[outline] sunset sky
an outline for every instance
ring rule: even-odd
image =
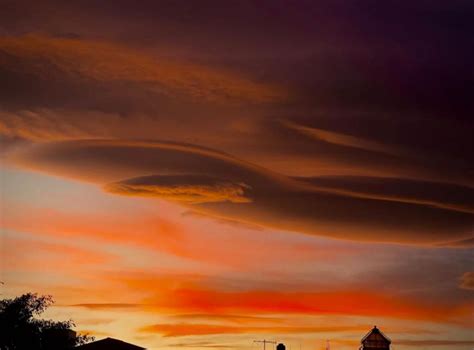
[[[57,302],[45,316],[56,319],[74,319],[77,330],[101,338],[111,336],[154,350],[261,349],[253,340],[263,338],[286,343],[288,350],[323,350],[329,338],[332,350],[358,349],[360,339],[376,324],[393,340],[394,349],[471,350],[474,346],[474,42],[474,4],[471,0],[437,1],[316,0],[90,1],[46,1],[0,0],[0,263],[1,297],[13,297],[29,291],[52,295]]]

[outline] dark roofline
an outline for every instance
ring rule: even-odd
[[[361,343],[363,343],[367,338],[369,336],[375,331],[381,334],[383,338],[384,338],[390,343],[391,343],[391,339],[387,336],[376,326],[373,326],[375,327],[371,330],[362,338]]]
[[[136,350],[146,350],[146,348],[141,347],[121,340],[109,337],[102,339],[88,343],[78,346],[74,349],[82,349],[86,350],[90,347],[95,346],[99,343],[109,342],[116,343],[121,343],[121,345],[127,346]]]

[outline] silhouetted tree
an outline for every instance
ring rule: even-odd
[[[0,301],[0,350],[66,350],[93,340],[93,337],[85,335],[77,335],[71,328],[75,326],[72,320],[62,321],[45,320],[38,318],[46,309],[54,303],[52,296],[39,296],[36,294],[28,293],[12,299],[4,299]]]

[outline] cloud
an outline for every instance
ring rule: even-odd
[[[66,210],[50,209],[46,207],[40,208],[29,205],[12,204],[5,208],[0,226],[4,230],[12,230],[18,232],[30,232],[41,238],[50,240],[67,239],[75,242],[79,240],[88,240],[100,245],[127,247],[155,253],[163,253],[182,258],[186,261],[200,262],[243,271],[253,267],[258,260],[261,269],[272,269],[276,264],[315,261],[330,261],[341,256],[350,256],[356,253],[345,247],[332,247],[328,250],[325,244],[304,240],[295,242],[281,235],[277,236],[268,231],[259,231],[258,235],[246,228],[229,226],[224,229],[214,220],[200,216],[198,224],[206,226],[204,231],[190,224],[190,220],[178,214],[173,218],[163,212],[158,215],[153,204],[147,209],[132,203],[119,211],[112,205],[105,205],[102,212],[86,213],[79,213]],[[36,259],[33,268],[39,268]],[[207,242],[219,242],[219,244],[211,244]],[[96,261],[91,257],[88,262]],[[30,220],[23,220],[26,215]],[[196,225],[196,218],[191,221]],[[34,244],[30,245],[34,250]],[[237,245],[240,249],[236,250]]]
[[[308,327],[303,326],[295,327],[286,326],[276,327],[255,326],[251,327],[247,326],[231,326],[211,324],[181,323],[179,324],[156,324],[143,327],[139,331],[143,333],[157,333],[161,334],[165,337],[169,337],[190,336],[195,335],[200,336],[204,335],[227,334],[259,334],[263,333],[267,334],[271,333],[278,334],[293,334],[316,333],[338,332],[347,331],[357,331],[362,332],[366,330],[367,326],[343,326],[321,327]]]
[[[133,309],[137,308],[141,305],[138,304],[124,303],[85,303],[81,304],[75,304],[69,305],[67,306],[75,307],[79,307],[88,309],[93,310],[114,310]]]
[[[128,47],[108,42],[39,35],[28,35],[24,36],[5,36],[0,39],[0,48],[2,69],[18,78],[18,83],[28,74],[40,84],[49,80],[54,87],[55,80],[64,80],[72,86],[86,82],[98,84],[139,84],[143,93],[170,96],[184,96],[194,99],[201,99],[218,103],[243,101],[255,103],[263,103],[283,99],[286,94],[281,89],[246,79],[232,72],[187,62],[181,62],[160,57],[155,57],[139,50],[134,50]]]
[[[80,318],[80,322],[82,323],[82,322],[91,326],[100,325],[106,325],[111,323],[115,321],[117,319],[113,318],[109,317],[110,318],[98,317],[89,317],[85,316]]]
[[[358,241],[405,243],[414,244],[440,244],[451,241],[463,241],[471,238],[474,219],[472,212],[472,203],[459,194],[463,188],[428,183],[424,190],[416,188],[423,183],[366,178],[361,180],[351,178],[346,182],[340,179],[297,179],[284,176],[266,169],[211,149],[176,143],[102,140],[84,140],[37,145],[11,155],[8,160],[27,168],[98,183],[115,193],[176,200],[189,209],[212,216],[290,231]],[[446,203],[441,195],[436,192],[441,190],[448,193]]]
[[[450,241],[444,242],[439,244],[438,246],[451,247],[457,248],[468,247],[474,247],[474,238],[469,238],[464,240]]]
[[[183,314],[173,315],[171,318],[178,320],[193,321],[198,320],[202,321],[202,320],[235,324],[259,324],[266,323],[279,324],[284,323],[284,318],[265,316],[242,315],[228,314],[216,314],[212,313],[206,314],[191,314]]]
[[[103,265],[115,263],[119,260],[117,255],[99,250],[83,248],[70,243],[69,244],[44,241],[35,237],[28,236],[23,238],[5,235],[2,239],[2,245],[7,248],[1,252],[4,257],[3,264],[4,269],[10,271],[34,271],[38,273],[54,270],[57,274],[72,273],[80,270],[85,271],[86,269],[91,270]]]
[[[78,38],[40,34],[32,34],[21,36],[1,36],[0,41],[0,75],[4,83],[0,89],[0,134],[7,138],[17,138],[38,142],[54,140],[104,137],[111,138],[121,137],[150,139],[158,137],[186,141],[197,138],[216,138],[229,126],[221,120],[231,121],[242,117],[243,105],[248,116],[256,115],[255,110],[265,105],[279,104],[288,98],[287,89],[272,83],[266,83],[241,70],[221,67],[214,64],[198,63],[188,57],[171,57],[165,48],[159,53],[153,49],[132,47],[113,41]]]
[[[461,289],[474,290],[474,272],[465,272],[461,277],[461,281],[459,286]]]
[[[440,44],[425,36],[418,41],[419,21],[413,17],[414,9],[422,10],[423,5],[397,6],[388,3],[378,8],[385,21],[376,20],[378,31],[368,31],[365,7],[336,5],[304,4],[282,10],[279,4],[267,3],[263,8],[272,9],[270,17],[257,15],[263,10],[260,6],[232,4],[225,6],[211,1],[197,10],[192,6],[187,10],[195,12],[192,19],[178,20],[184,14],[176,5],[144,4],[141,13],[130,3],[120,3],[120,14],[115,7],[57,3],[53,1],[41,5],[25,4],[10,7],[2,17],[6,34],[1,41],[0,73],[3,81],[2,104],[7,113],[1,116],[5,133],[36,140],[85,137],[126,137],[148,139],[155,138],[194,143],[228,151],[250,161],[293,175],[345,174],[379,176],[401,176],[434,181],[461,182],[472,187],[472,130],[470,101],[463,76],[469,75],[471,62],[460,40],[468,40],[468,35],[453,28],[445,29],[460,42],[449,40]],[[222,129],[259,118],[268,120],[283,119],[288,122],[280,128],[280,139],[272,140],[268,129],[256,134],[222,133]],[[437,25],[448,12],[464,24],[463,7],[435,4],[425,24],[438,33]],[[390,15],[395,12],[404,14],[405,23],[415,35],[409,39]],[[380,46],[393,39],[403,50],[380,50]],[[430,49],[438,54],[420,55],[420,41]],[[143,122],[141,115],[160,120],[157,124]],[[12,23],[21,12],[22,31]],[[334,25],[345,29],[346,35],[340,36]],[[73,23],[65,20],[72,12],[76,19]],[[251,108],[254,104],[266,106],[260,109]],[[240,13],[230,20],[228,13]],[[235,34],[235,27],[246,28]],[[268,38],[279,37],[278,44]],[[353,27],[361,28],[361,32],[354,33]],[[410,157],[401,151],[409,148]],[[27,32],[44,34],[17,35]],[[289,33],[299,38],[297,44]],[[237,108],[229,108],[233,101]],[[217,21],[227,16],[228,21]]]
[[[223,349],[231,348],[235,348],[235,345],[221,344],[220,344],[213,342],[206,341],[203,341],[199,342],[185,342],[175,343],[169,344],[170,347],[174,347],[183,348],[181,347],[190,348],[218,348],[216,349],[225,348]]]
[[[472,155],[464,150],[472,148],[472,141],[468,135],[469,125],[453,122],[434,121],[414,115],[409,121],[404,118],[397,118],[396,114],[382,117],[375,116],[370,113],[333,110],[303,118],[295,116],[283,118],[280,123],[267,123],[267,143],[283,156],[285,167],[290,175],[299,176],[312,176],[337,175],[416,179],[422,181],[443,182],[473,187],[471,160]],[[456,152],[456,157],[449,156]],[[443,140],[441,148],[439,140]],[[432,141],[438,140],[438,144]],[[340,114],[343,116],[333,117]]]
[[[297,334],[318,332],[343,331],[347,328],[359,327],[358,323],[348,326],[340,320],[322,327],[314,326],[314,320],[306,321],[305,316],[323,316],[328,318],[342,316],[363,316],[369,319],[380,318],[396,320],[414,320],[457,325],[469,325],[472,307],[472,303],[457,301],[456,305],[446,305],[442,302],[434,302],[413,299],[409,296],[357,289],[349,289],[345,286],[322,291],[310,286],[288,289],[280,288],[275,284],[269,284],[267,288],[257,288],[248,278],[245,283],[230,283],[229,278],[217,279],[211,276],[166,274],[137,271],[110,270],[94,274],[88,277],[88,287],[75,291],[72,285],[55,287],[56,294],[68,293],[66,300],[78,300],[75,304],[62,302],[62,306],[104,312],[127,312],[135,316],[140,314],[154,317],[158,314],[165,318],[155,327],[151,327],[145,331],[175,336],[194,334],[209,334],[251,332],[262,333],[293,333]],[[401,333],[421,333],[418,331],[404,329]],[[123,293],[113,294],[120,289]],[[81,302],[85,298],[89,301]]]
[[[360,287],[336,286],[323,290],[313,284],[294,285],[289,288],[283,286],[278,282],[259,285],[251,281],[231,281],[227,278],[221,279],[210,276],[169,276],[152,273],[116,273],[108,279],[117,288],[122,288],[132,294],[136,291],[146,291],[145,295],[140,302],[140,309],[147,312],[171,315],[169,320],[162,323],[219,324],[231,327],[242,325],[277,327],[293,326],[294,322],[290,320],[286,323],[279,324],[276,320],[264,320],[285,315],[333,315],[358,315],[371,318],[378,317],[411,320],[424,320],[432,322],[443,322],[467,326],[470,320],[472,304],[471,300],[447,304],[440,300],[436,301],[413,298],[402,293],[397,294],[392,291],[364,290]],[[235,320],[233,315],[258,315],[261,319],[244,320],[238,316]],[[204,315],[212,315],[208,320]],[[187,318],[186,315],[198,315]],[[176,314],[182,315],[176,319]]]
[[[37,142],[100,137],[110,136],[118,136],[122,127],[119,125],[125,121],[116,114],[100,112],[100,111],[62,109],[36,108],[34,109],[24,109],[12,111],[6,110],[0,110],[0,134],[4,137],[17,138]]]
[[[104,189],[109,192],[118,194],[147,197],[157,197],[186,204],[196,204],[214,202],[222,202],[243,203],[251,201],[244,196],[245,189],[249,187],[242,183],[237,184],[221,181],[208,176],[178,175],[176,176],[151,176],[136,178],[106,185]]]
[[[347,147],[357,148],[370,151],[398,155],[401,151],[395,147],[391,147],[382,143],[341,133],[334,132],[317,128],[301,125],[288,121],[284,121],[283,124],[289,128],[293,129],[303,134],[321,141],[331,144]]]
[[[51,187],[44,185],[38,174],[15,178],[2,207],[2,229],[56,241],[57,247],[6,240],[7,275],[26,288],[42,278],[41,292],[58,295],[64,305],[81,304],[73,314],[126,315],[106,330],[135,332],[128,319],[161,326],[157,334],[183,334],[188,323],[195,324],[193,332],[227,332],[284,332],[297,323],[307,330],[316,323],[342,325],[341,319],[385,319],[394,324],[417,320],[439,333],[432,338],[414,337],[399,346],[465,348],[466,330],[456,326],[472,326],[471,275],[473,236],[474,141],[470,82],[472,77],[472,4],[468,1],[401,2],[303,1],[289,4],[274,0],[177,2],[161,1],[76,2],[19,0],[6,2],[0,15],[0,147],[2,167],[15,166],[92,183],[79,199],[68,190],[75,184],[50,177]],[[133,270],[137,281],[118,279],[137,265],[156,274],[148,279]],[[250,314],[269,319],[276,312],[289,323],[258,324]],[[249,346],[243,336],[207,337],[225,349],[228,340],[242,339],[241,347]],[[146,333],[151,347],[173,346],[152,333]],[[209,274],[196,278],[175,276],[176,271]],[[169,319],[165,312],[189,315]],[[397,244],[362,244],[358,242],[388,242]],[[85,241],[91,249],[77,249]],[[195,216],[179,215],[180,209]],[[137,308],[118,308],[131,303]],[[108,254],[119,253],[119,261]]]
[[[363,198],[369,198],[390,201],[419,204],[444,209],[464,212],[474,214],[474,188],[450,184],[399,178],[385,178],[354,176],[322,176],[320,177],[301,177],[296,179],[312,184],[318,188],[329,190],[330,189],[342,194]]]
[[[322,292],[307,290],[290,291],[274,290],[257,290],[253,289],[241,291],[236,290],[210,289],[203,286],[199,284],[182,284],[174,288],[157,290],[155,295],[143,299],[143,308],[151,312],[203,312],[217,315],[237,313],[265,315],[279,314],[312,315],[357,315],[375,317],[388,317],[397,319],[428,320],[434,322],[449,322],[456,323],[469,322],[471,304],[467,303],[457,305],[454,308],[450,305],[435,304],[398,296],[366,291],[346,290],[342,292],[334,289],[326,292]],[[126,285],[134,287],[149,285],[150,281],[143,283],[133,278]]]

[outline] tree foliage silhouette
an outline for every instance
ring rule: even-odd
[[[12,299],[4,299],[0,301],[0,350],[66,350],[93,340],[93,337],[86,335],[78,335],[70,329],[75,326],[73,320],[61,321],[45,320],[38,317],[50,306],[54,303],[52,296],[39,296],[36,294],[28,293]]]

